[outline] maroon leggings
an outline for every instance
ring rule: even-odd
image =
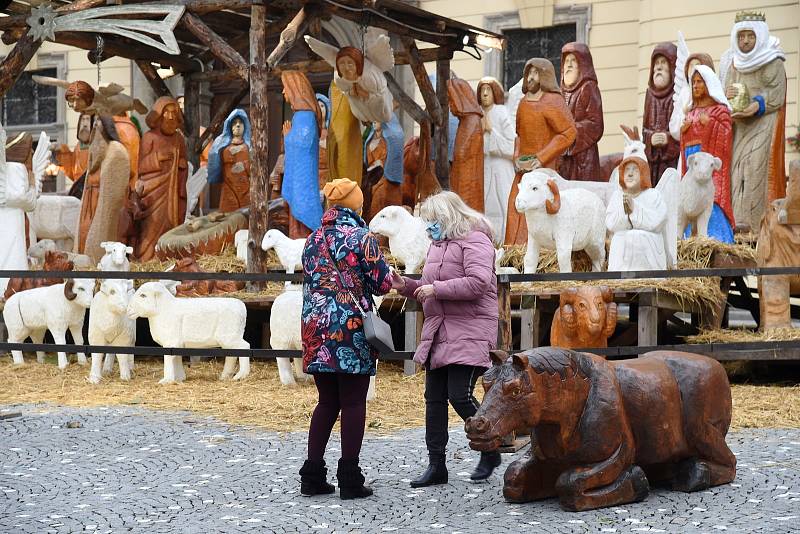
[[[345,460],[357,460],[359,456],[365,429],[366,407],[366,397],[370,380],[370,376],[338,373],[321,373],[313,375],[319,395],[319,400],[311,419],[308,441],[308,459],[314,461],[322,461],[332,429],[341,411],[341,458]]]

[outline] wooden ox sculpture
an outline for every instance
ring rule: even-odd
[[[570,288],[560,294],[559,308],[556,312],[552,323],[550,335],[550,344],[555,347],[568,348],[602,348],[607,347],[607,340],[614,332],[617,320],[617,307],[613,300],[613,292],[606,286],[583,286],[579,288]]]
[[[735,477],[736,459],[724,440],[731,420],[732,402],[728,379],[721,364],[705,356],[671,351],[651,352],[635,360],[607,361],[597,356],[546,346],[509,357],[501,351],[492,352],[493,366],[483,377],[485,396],[479,411],[465,423],[471,448],[482,452],[497,449],[508,433],[530,431],[533,446],[528,456],[512,463],[505,473],[503,494],[509,502],[526,502],[557,496],[563,509],[577,512],[644,500],[649,492],[649,482],[670,484],[673,490],[692,492],[731,482]]]

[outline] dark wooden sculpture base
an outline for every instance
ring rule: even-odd
[[[564,510],[582,511],[640,501],[648,496],[650,484],[666,484],[676,491],[692,492],[731,482],[735,477],[736,459],[724,441],[731,419],[732,402],[727,375],[719,362],[704,356],[670,351],[651,352],[637,359],[607,362],[599,356],[546,346],[509,357],[499,350],[493,353],[494,366],[483,376],[486,395],[478,413],[465,424],[472,449],[483,451],[496,449],[508,432],[532,429],[532,448],[529,455],[511,464],[505,474],[503,494],[508,501],[520,503],[557,496]]]

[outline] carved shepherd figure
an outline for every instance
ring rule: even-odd
[[[604,348],[608,346],[608,339],[614,332],[617,321],[617,306],[613,299],[613,293],[607,286],[582,286],[577,288],[570,288],[560,293],[559,306],[553,319],[550,335],[550,342],[551,346],[563,348]]]
[[[477,95],[465,80],[455,78],[448,81],[449,106],[452,114],[458,118],[459,123],[456,134],[455,143],[450,175],[451,185],[451,190],[457,193],[468,206],[482,213],[484,209],[484,163],[483,130],[481,122],[483,117],[483,111],[477,100]]]
[[[571,511],[583,511],[644,500],[649,492],[649,483],[667,483],[676,491],[693,492],[732,482],[736,473],[736,458],[724,442],[732,414],[731,394],[726,372],[719,362],[701,355],[669,351],[650,352],[635,360],[607,361],[595,355],[546,346],[509,357],[502,351],[492,352],[493,366],[483,377],[485,397],[477,414],[465,422],[471,448],[480,451],[495,450],[510,431],[531,432],[533,446],[529,455],[510,464],[505,474],[503,494],[509,502],[527,502],[558,496],[562,508]]]
[[[680,151],[679,142],[673,139],[669,131],[669,124],[674,106],[673,102],[674,84],[673,78],[677,56],[677,48],[672,42],[664,42],[656,45],[652,51],[648,87],[645,98],[642,132],[646,148],[646,152],[651,171],[651,182],[653,186],[657,184],[663,173],[668,167],[677,168]]]

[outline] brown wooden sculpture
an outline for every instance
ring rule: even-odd
[[[183,118],[176,101],[169,97],[159,97],[145,120],[151,129],[142,137],[137,188],[142,190],[140,196],[144,209],[141,222],[140,233],[135,255],[138,259],[145,261],[153,259],[156,242],[167,231],[178,226],[184,221],[187,201],[186,186],[188,171],[186,156],[186,143],[180,130],[183,126]]]
[[[730,482],[735,478],[736,458],[724,442],[733,410],[727,374],[719,362],[701,355],[668,351],[650,352],[635,360],[607,361],[595,355],[546,346],[509,357],[501,351],[492,352],[493,366],[483,377],[485,396],[477,414],[465,422],[471,448],[481,451],[495,450],[509,433],[531,431],[532,450],[529,455],[510,464],[505,474],[503,495],[509,502],[526,502],[557,496],[563,509],[582,511],[640,501],[648,495],[650,483],[668,483],[673,490],[691,492]]]
[[[89,153],[88,146],[94,119],[93,115],[86,113],[82,113],[79,118],[78,123],[77,136],[78,142],[72,150],[65,144],[61,144],[56,150],[56,159],[58,163],[64,170],[65,175],[74,182],[81,178],[85,173],[88,163],[88,157]]]
[[[613,292],[606,286],[582,286],[578,288],[570,288],[560,294],[559,308],[556,312],[552,323],[550,335],[550,344],[555,347],[566,348],[602,348],[607,347],[607,340],[614,332],[617,320],[617,307],[613,300]]]
[[[37,287],[41,287],[53,285],[63,282],[63,279],[55,278],[11,278],[6,288],[4,296],[6,300],[15,293]],[[68,257],[67,252],[50,250],[45,253],[45,259],[43,267],[43,271],[56,271],[61,272],[74,270],[74,264]]]
[[[664,171],[669,167],[676,168],[680,152],[679,143],[671,135],[669,131],[669,123],[673,109],[674,75],[677,56],[677,46],[670,42],[656,44],[652,52],[648,87],[645,98],[642,133],[646,148],[646,154],[651,170],[651,183],[655,187]]]
[[[433,163],[430,156],[431,142],[431,125],[427,122],[423,122],[420,126],[420,136],[410,138],[404,146],[403,155],[404,179],[402,189],[403,204],[413,208],[418,203],[441,190],[439,182],[433,170]]]
[[[481,122],[484,113],[478,102],[476,93],[465,80],[455,78],[448,81],[448,90],[450,110],[459,121],[459,125],[456,132],[455,142],[450,174],[450,182],[451,190],[457,193],[467,205],[480,212],[484,212],[484,173],[483,128]]]
[[[229,280],[187,280],[178,285],[176,289],[176,295],[184,297],[195,297],[239,291],[244,288],[244,282],[240,282]],[[189,256],[181,259],[177,262],[174,268],[174,272],[188,272],[197,273],[204,272],[197,263],[193,256]]]
[[[762,267],[794,267],[800,265],[800,160],[795,160],[790,163],[790,175],[786,198],[773,201],[769,206],[763,220],[760,230],[757,248],[757,266]],[[760,330],[791,327],[790,302],[790,295],[800,294],[800,276],[783,275],[759,276]]]

